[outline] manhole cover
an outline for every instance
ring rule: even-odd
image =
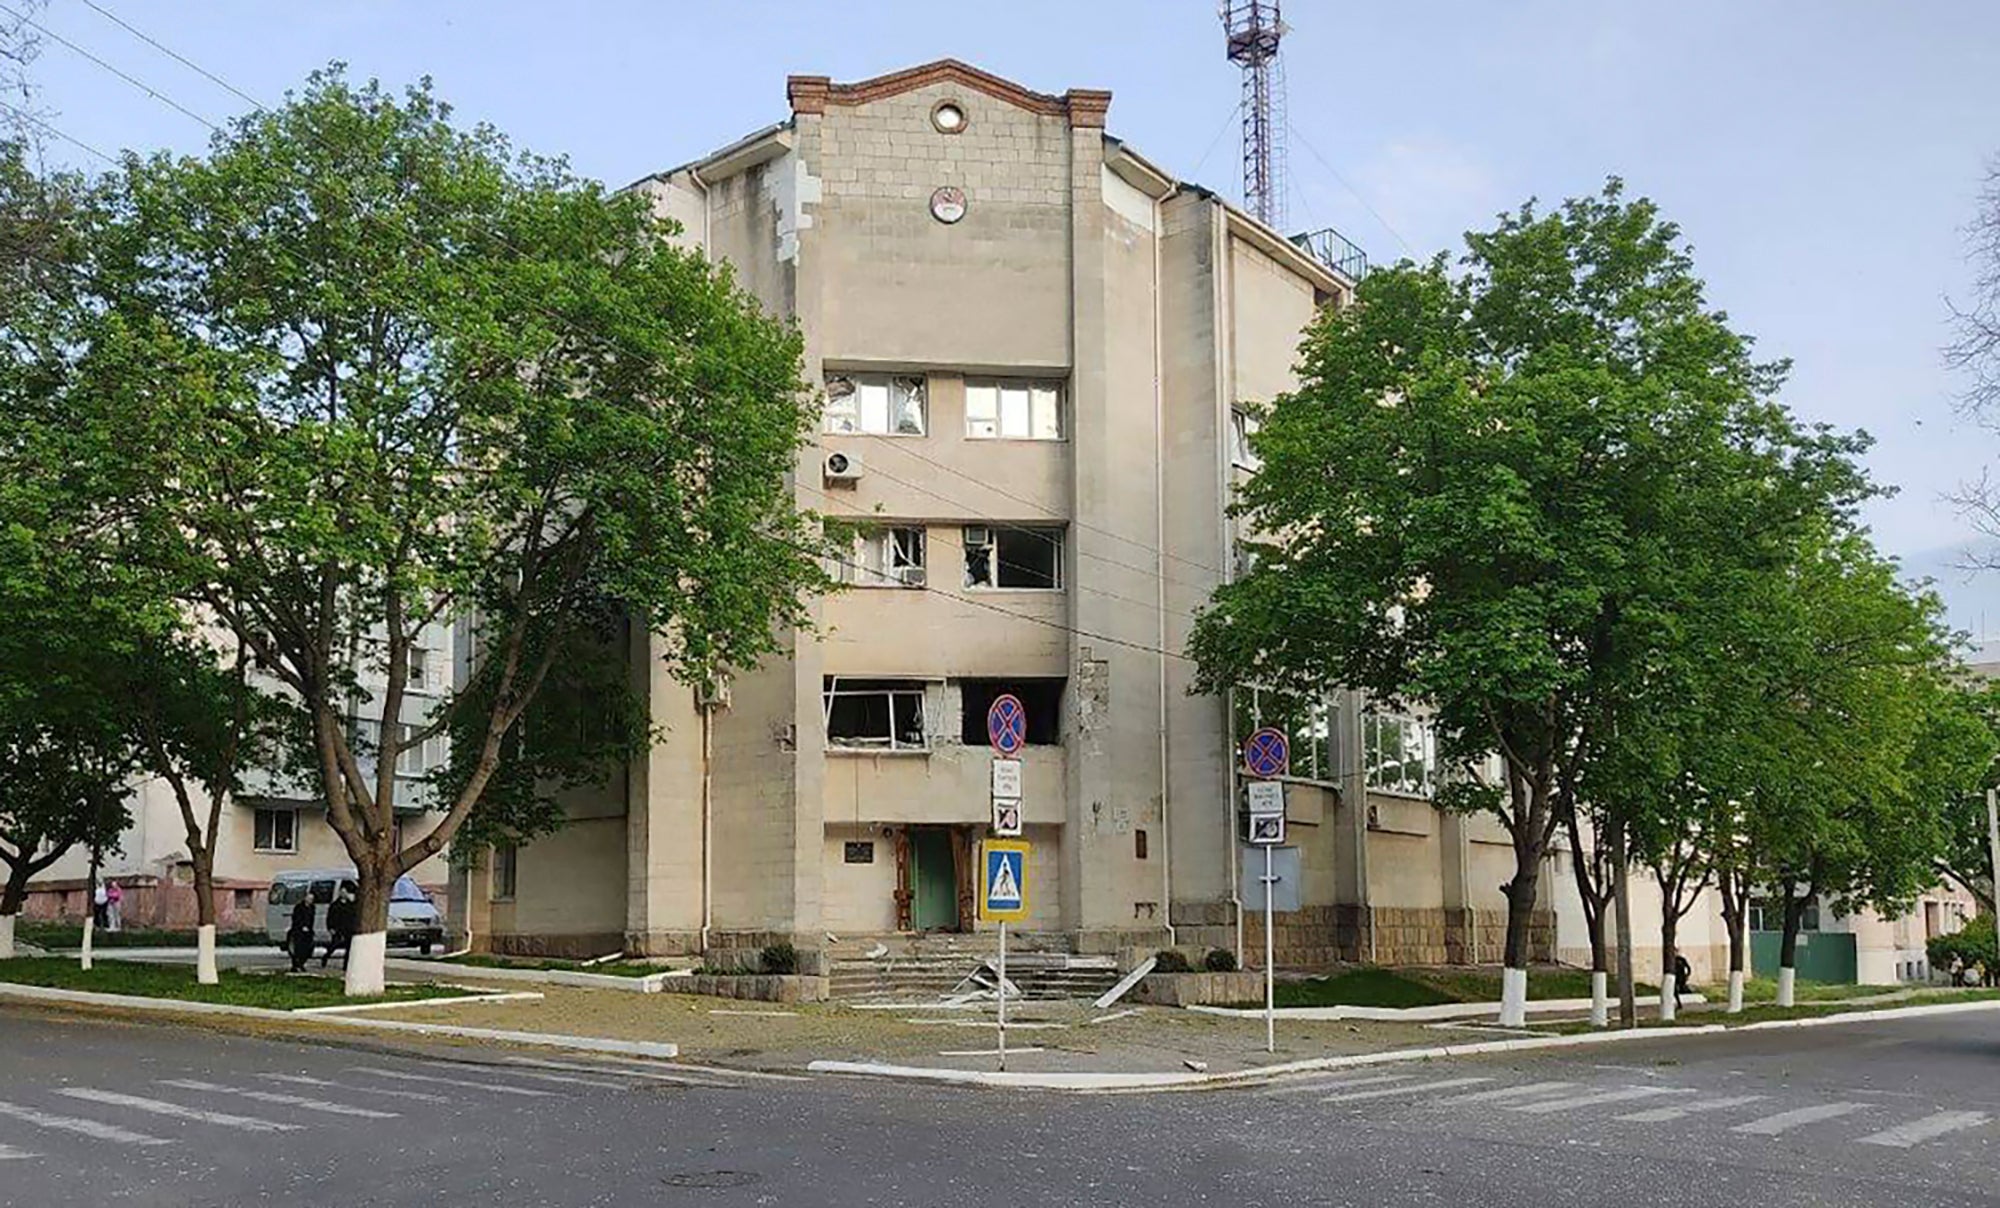
[[[669,1187],[696,1189],[724,1189],[741,1187],[754,1184],[762,1177],[752,1172],[721,1170],[674,1173],[664,1177],[662,1182]]]

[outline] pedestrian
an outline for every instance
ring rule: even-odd
[[[1691,966],[1683,954],[1676,953],[1674,964],[1674,994],[1677,1009],[1683,995],[1691,992],[1690,987],[1692,972]]]
[[[291,961],[291,972],[303,972],[315,946],[315,922],[316,908],[309,895],[302,896],[291,912],[289,928],[286,936],[287,948]]]
[[[122,911],[123,889],[115,879],[109,881],[105,891],[106,895],[106,916],[108,930],[115,932],[122,931]]]
[[[99,928],[108,928],[108,908],[109,900],[106,882],[99,881],[95,886],[92,897],[92,909],[94,925]]]
[[[356,885],[352,882],[342,882],[334,902],[328,907],[327,920],[329,935],[326,951],[322,954],[321,967],[326,968],[333,952],[339,948],[343,957],[343,969],[347,964],[351,941],[357,925],[358,917],[355,899]]]

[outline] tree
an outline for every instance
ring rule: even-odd
[[[1304,341],[1299,390],[1279,400],[1255,440],[1264,465],[1236,505],[1258,555],[1254,571],[1219,590],[1192,640],[1204,691],[1250,681],[1297,692],[1343,683],[1386,703],[1426,706],[1436,718],[1441,756],[1469,768],[1497,752],[1504,771],[1498,787],[1460,781],[1443,798],[1451,808],[1491,811],[1512,836],[1516,873],[1503,888],[1508,902],[1504,1022],[1518,1022],[1524,1009],[1530,923],[1548,843],[1579,800],[1584,769],[1605,728],[1617,722],[1647,661],[1673,645],[1674,606],[1692,590],[1689,571],[1735,543],[1765,551],[1805,514],[1857,491],[1849,439],[1799,431],[1774,398],[1784,367],[1755,362],[1748,342],[1707,306],[1676,229],[1612,181],[1601,196],[1574,200],[1545,215],[1528,206],[1469,241],[1460,276],[1441,259],[1379,271],[1364,282],[1356,307],[1323,314]]]
[[[14,956],[15,920],[23,908],[29,881],[79,844],[94,850],[114,849],[129,818],[123,803],[129,787],[131,763],[116,731],[104,726],[73,728],[41,726],[0,730],[0,863],[6,866],[5,886],[0,886],[0,960]]]
[[[1973,790],[1945,805],[1945,842],[1937,863],[1939,874],[1974,895],[1982,912],[1991,915],[1995,909],[1992,859],[1985,791],[2000,787],[2000,763],[1989,763],[1973,784]],[[1988,744],[2000,739],[2000,681],[1959,684],[1945,703],[1937,724],[1964,731],[1954,746],[1958,749],[1977,749],[1975,725],[1983,729]]]
[[[100,423],[176,431],[171,468],[155,482],[146,536],[193,606],[218,619],[299,703],[328,817],[358,869],[360,926],[347,971],[349,993],[380,992],[389,890],[397,876],[447,846],[507,770],[521,723],[612,611],[635,632],[660,635],[674,673],[691,680],[757,661],[806,621],[805,596],[825,585],[815,518],[797,511],[787,482],[813,415],[796,332],[764,317],[725,272],[675,245],[644,199],[575,180],[560,163],[519,156],[491,129],[458,130],[426,84],[397,97],[323,72],[283,107],[238,121],[202,158],[134,163],[125,180],[117,307],[125,336],[101,343]],[[466,617],[474,632],[471,682],[427,715],[407,717],[409,653],[428,624]],[[462,740],[435,826],[399,843],[394,808],[397,756],[446,731]],[[383,718],[378,737],[352,723],[361,714]],[[622,691],[623,667],[592,690]]]

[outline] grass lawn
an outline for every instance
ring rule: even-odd
[[[219,985],[198,985],[192,966],[98,959],[91,971],[82,971],[73,957],[39,957],[0,961],[0,981],[33,986],[285,1010],[349,1004],[339,977],[256,973],[230,969],[221,970]],[[463,989],[423,985],[394,985],[381,997],[386,1001],[412,1001],[465,994]]]
[[[140,929],[130,928],[115,932],[98,927],[93,933],[93,948],[192,947],[197,943],[195,931]],[[59,949],[80,948],[82,941],[81,923],[63,923],[18,919],[15,938],[20,942],[44,948]],[[276,947],[261,930],[245,931],[218,931],[217,944],[221,947]]]
[[[1753,1005],[1734,1015],[1707,1009],[1687,1013],[1672,1023],[1663,1023],[1654,1012],[1641,1014],[1641,1028],[1703,1026],[1739,1026],[1753,1023],[1821,1017],[1841,1013],[1842,999],[1823,998],[1814,1003],[1805,1000],[1802,992],[1800,1004],[1790,1008],[1780,1008],[1773,1005]],[[2000,990],[1962,990],[1936,989],[1877,1004],[1846,1004],[1845,1010],[1859,1012],[1918,1006],[2000,999]],[[1549,1027],[1551,1031],[1567,1034],[1600,1030],[1583,1021],[1571,1021]],[[1798,989],[1803,992],[1805,983],[1798,983]],[[1862,987],[1878,990],[1882,987]],[[1856,987],[1829,987],[1852,989]]]
[[[617,961],[598,965],[587,965],[578,961],[557,959],[511,958],[479,954],[468,954],[439,960],[434,963],[458,965],[473,968],[524,969],[550,971],[562,971],[639,978],[667,971],[668,966],[636,962]]]
[[[1393,968],[1364,966],[1317,978],[1280,982],[1275,989],[1276,1005],[1281,1007],[1354,1006],[1402,1008],[1478,1002],[1497,1002],[1501,996],[1501,975],[1499,969],[1473,968]],[[1590,997],[1590,972],[1566,968],[1539,968],[1529,971],[1529,998],[1536,1000]],[[1656,988],[1642,983],[1637,990],[1641,994],[1656,993]]]
[[[1895,992],[1905,987],[1889,985],[1870,985],[1822,983],[1800,979],[1795,982],[1795,1000],[1801,1003],[1828,1002]],[[1774,1003],[1777,996],[1776,978],[1746,978],[1744,990],[1745,1003]],[[1707,996],[1713,999],[1726,999],[1727,985],[1725,981],[1708,988],[1713,992]]]

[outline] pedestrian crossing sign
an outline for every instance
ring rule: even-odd
[[[1018,922],[1026,918],[1028,907],[1026,864],[1030,846],[1026,841],[993,839],[982,842],[980,866],[982,874],[978,916],[983,922]]]

